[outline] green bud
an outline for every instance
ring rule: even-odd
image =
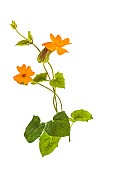
[[[33,39],[32,35],[30,31],[28,31],[28,39],[29,43],[33,44],[31,43],[33,43]]]
[[[12,28],[12,29],[16,29],[17,27],[17,25],[15,21],[11,21],[13,22],[10,24]]]
[[[48,61],[49,59],[49,57],[52,52],[52,51],[49,50],[45,47],[39,54],[37,58],[37,60],[39,63],[44,62],[44,63]]]

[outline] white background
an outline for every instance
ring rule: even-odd
[[[113,165],[112,161],[113,155],[113,119],[113,61],[113,0],[56,0],[58,1],[50,0],[22,0],[18,1],[10,0],[11,1],[5,0],[0,2],[0,158],[0,170],[18,170],[23,169],[27,170],[48,169],[56,169],[98,170],[98,169],[113,170]],[[34,38],[34,41],[41,50],[43,48],[41,44],[50,40],[49,35],[51,32],[55,35],[60,34],[64,38],[70,38],[72,45],[65,47],[68,49],[69,53],[59,56],[55,53],[51,55],[50,62],[54,67],[56,72],[58,71],[63,72],[66,80],[66,90],[59,89],[58,92],[62,99],[64,109],[68,115],[74,110],[83,108],[91,112],[94,119],[86,123],[79,122],[74,125],[71,132],[71,142],[69,143],[67,138],[62,139],[58,147],[53,153],[48,156],[42,157],[39,151],[38,144],[38,140],[31,144],[27,143],[23,135],[26,126],[32,118],[33,115],[39,115],[43,121],[48,121],[55,113],[51,104],[52,98],[52,94],[41,87],[29,85],[28,87],[19,85],[14,81],[12,77],[17,74],[16,65],[20,66],[23,64],[30,65],[33,71],[37,73],[44,71],[42,66],[36,62],[38,52],[33,46],[25,47],[16,47],[15,44],[21,39],[14,30],[11,29],[10,24],[13,19],[17,22],[19,31],[26,36],[29,29],[32,33]]]

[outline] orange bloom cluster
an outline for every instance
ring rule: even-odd
[[[53,52],[54,51],[56,50],[59,56],[60,55],[61,55],[69,51],[65,50],[67,49],[61,48],[66,45],[70,44],[72,44],[68,42],[70,41],[69,38],[65,38],[63,41],[60,35],[57,35],[55,38],[52,33],[51,35],[50,33],[50,38],[52,42],[49,42],[42,44],[44,46],[49,50]]]
[[[23,63],[22,67],[17,66],[17,70],[21,73],[13,77],[16,82],[17,80],[17,83],[22,84],[22,83],[27,84],[32,81],[32,78],[29,76],[33,76],[35,73],[32,71],[30,66],[26,67],[25,63],[24,65]]]

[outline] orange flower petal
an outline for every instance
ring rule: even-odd
[[[55,40],[55,36],[54,38],[53,34],[50,34],[50,38],[53,43]]]
[[[32,78],[28,76],[26,76],[23,80],[24,84],[27,84],[32,81]]]
[[[23,76],[22,78],[21,74],[19,74],[13,77],[16,82],[20,84],[21,84],[23,80]]]
[[[23,67],[17,66],[17,70],[22,74],[24,74],[24,73],[26,69],[26,65],[24,64],[21,66]]]
[[[41,45],[45,46],[48,50],[52,51],[55,51],[56,49],[56,48],[55,44],[51,42],[48,42]]]
[[[36,73],[32,71],[30,66],[28,66],[25,72],[27,76],[32,76]]]
[[[22,67],[17,66],[17,70],[21,73],[13,77],[16,82],[17,80],[17,83],[21,84],[23,82],[25,84],[27,84],[32,81],[32,78],[29,76],[33,76],[35,73],[32,71],[30,66],[27,67],[27,69],[25,64],[23,64]]]
[[[67,50],[60,47],[57,47],[57,51],[58,55],[61,55],[69,51],[67,51]]]
[[[54,43],[60,43],[62,40],[60,35],[57,35],[55,39]]]
[[[65,50],[67,49],[60,48],[66,45],[71,44],[70,42],[69,44],[69,38],[65,38],[63,41],[60,35],[57,35],[55,38],[53,34],[50,34],[50,38],[52,42],[48,42],[43,44],[42,45],[46,47],[48,50],[53,51],[57,50],[57,52],[60,56],[61,55],[69,51]]]
[[[70,42],[69,44],[69,38],[66,38],[60,43],[60,47],[62,47],[66,45],[71,44]]]

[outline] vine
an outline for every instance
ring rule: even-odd
[[[55,116],[54,114],[53,119],[45,123],[40,121],[41,120],[38,115],[34,115],[32,119],[25,129],[24,136],[26,138],[27,142],[31,143],[38,139],[39,137],[39,149],[42,156],[48,155],[53,152],[58,145],[62,137],[64,137],[68,136],[69,138],[69,143],[70,141],[70,134],[72,126],[76,121],[84,121],[88,122],[89,120],[93,119],[92,115],[87,111],[82,109],[73,111],[70,117],[67,115],[63,108],[62,101],[58,94],[57,93],[57,88],[65,88],[65,80],[63,75],[64,74],[59,72],[55,73],[52,65],[49,60],[51,54],[55,51],[57,51],[58,55],[62,55],[68,51],[62,47],[66,45],[71,44],[69,38],[62,39],[60,35],[55,36],[51,33],[50,36],[51,42],[44,43],[41,45],[45,47],[41,50],[39,49],[36,44],[34,44],[32,35],[30,31],[28,31],[28,36],[26,37],[24,36],[18,31],[16,22],[12,20],[11,26],[17,33],[17,34],[23,38],[15,45],[20,46],[25,46],[32,45],[38,50],[39,54],[37,58],[38,63],[42,64],[42,68],[43,67],[45,72],[37,74],[31,70],[30,66],[27,67],[24,63],[22,66],[17,66],[17,70],[19,71],[19,74],[13,77],[15,81],[19,84],[23,85],[27,85],[30,83],[33,85],[39,85],[53,93],[53,98],[52,102],[55,112]],[[50,74],[46,67],[46,63],[49,67],[51,72],[51,77]],[[48,87],[43,84],[41,83],[48,82],[50,87]],[[60,105],[60,109],[58,106],[58,101]],[[33,78],[31,77],[34,76]]]

